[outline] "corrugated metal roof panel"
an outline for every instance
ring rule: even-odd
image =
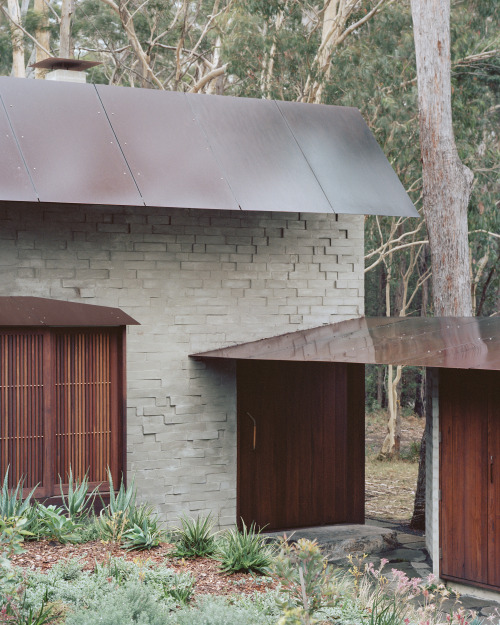
[[[96,85],[97,91],[106,110],[108,117],[139,188],[146,206],[193,208],[226,209],[238,210],[238,205],[215,159],[204,134],[187,103],[185,94],[177,92],[164,92],[148,89],[134,89]]]
[[[329,203],[274,101],[195,94],[185,94],[208,138],[209,143],[242,210],[262,211],[334,213]]]
[[[346,362],[350,363],[408,365],[465,369],[470,368],[500,370],[500,317],[478,318],[360,318],[310,329],[194,355],[197,359],[217,358],[335,362]]]
[[[34,202],[38,201],[38,197],[35,191],[16,141],[2,102],[0,97],[0,179],[1,199],[8,201],[25,201]]]
[[[335,212],[353,214],[400,215],[419,216],[405,190],[360,113],[358,109],[338,106],[314,105],[292,102],[276,102]]]
[[[46,326],[81,327],[97,327],[135,325],[140,325],[138,322],[118,308],[47,299],[35,297],[0,297],[0,326],[25,326],[29,327]]]
[[[0,92],[11,123],[40,200],[45,202],[124,205],[143,205],[142,200],[115,138],[93,85],[37,80],[30,80],[2,77],[0,81]]]

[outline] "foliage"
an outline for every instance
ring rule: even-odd
[[[28,513],[31,503],[31,499],[36,488],[36,486],[29,494],[23,501],[22,495],[24,479],[19,480],[15,488],[10,490],[8,484],[9,467],[8,467],[5,475],[0,493],[0,518],[6,520],[22,517]]]
[[[285,596],[282,606],[288,613],[288,620],[283,623],[292,623],[297,619],[303,619],[303,612],[310,618],[319,610],[326,607],[333,607],[337,604],[339,597],[334,570],[328,564],[315,540],[300,539],[296,542],[291,542],[285,538],[281,542],[280,551],[273,564],[273,574],[281,584],[282,591]],[[297,605],[301,610],[296,610]]]
[[[2,619],[12,615],[16,608],[16,601],[22,581],[22,578],[18,572],[13,569],[10,559],[13,555],[20,553],[23,551],[21,546],[26,532],[23,528],[26,524],[26,519],[22,518],[11,518],[8,520],[0,519],[0,616]]]
[[[135,509],[135,515],[131,515],[129,521],[132,527],[124,532],[122,538],[123,547],[129,550],[142,550],[151,549],[159,545],[163,538],[164,534],[162,530],[157,516],[149,506],[142,506]],[[133,516],[138,516],[137,521]]]
[[[184,516],[180,518],[181,527],[174,529],[174,537],[176,541],[176,546],[172,554],[176,557],[184,558],[207,557],[214,555],[216,548],[215,536],[213,533],[214,521],[210,514],[205,517],[199,516],[195,519]]]
[[[165,625],[165,609],[146,591],[144,586],[138,582],[134,581],[126,584],[115,592],[108,595],[101,605],[90,609],[80,610],[70,615],[66,621],[67,625],[94,625],[98,622],[102,625],[146,625]]]
[[[272,563],[275,553],[275,548],[271,545],[267,543],[265,539],[256,528],[253,522],[248,529],[242,519],[242,530],[234,529],[226,530],[218,546],[216,558],[221,561],[221,569],[228,574],[238,572],[253,572],[261,574],[267,574]]]
[[[108,468],[109,494],[109,505],[104,508],[105,514],[111,517],[116,516],[126,516],[133,507],[134,507],[136,498],[135,477],[131,481],[130,485],[126,487],[122,479],[120,486],[117,492],[115,492],[111,471]]]
[[[69,519],[74,520],[78,519],[88,510],[91,505],[97,489],[88,494],[89,484],[88,476],[86,473],[81,482],[74,480],[71,467],[70,468],[68,478],[68,491],[66,495],[64,494],[62,482],[61,478],[59,479],[60,483],[60,489],[63,507],[66,511]]]
[[[131,483],[127,488],[122,479],[119,489],[115,492],[112,476],[108,468],[109,494],[110,501],[106,507],[101,497],[103,505],[97,525],[99,535],[104,540],[121,541],[122,537],[126,531],[132,529],[134,523],[130,524],[130,515],[134,512],[136,496],[135,478],[132,479]]]
[[[58,562],[48,573],[32,572],[28,573],[27,581],[26,600],[28,606],[38,609],[46,595],[50,602],[65,603],[72,611],[84,610],[96,614],[120,588],[132,585],[142,585],[145,593],[155,601],[161,603],[166,608],[173,609],[176,604],[182,604],[189,601],[192,595],[195,580],[190,573],[178,573],[164,565],[160,565],[147,561],[129,561],[122,558],[110,558],[108,562],[97,565],[94,572],[83,570],[82,563],[79,559],[70,559]]]
[[[39,536],[54,540],[64,544],[68,542],[76,543],[82,541],[79,532],[82,525],[67,517],[63,508],[53,505],[45,506],[38,503],[37,510],[39,521]]]
[[[243,596],[229,599],[223,597],[207,596],[199,599],[194,607],[181,609],[172,615],[171,620],[167,621],[169,625],[275,625],[278,617],[274,593],[268,593],[263,595],[255,595],[249,598]]]

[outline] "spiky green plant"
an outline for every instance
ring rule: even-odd
[[[217,558],[221,563],[221,569],[228,574],[238,572],[255,572],[261,574],[267,574],[275,556],[276,548],[272,545],[267,543],[266,540],[256,528],[255,523],[252,523],[248,528],[242,519],[242,527],[241,531],[237,529],[227,530],[224,534],[218,546],[217,554]]]
[[[180,518],[181,527],[175,528],[174,535],[177,545],[172,555],[183,558],[210,557],[215,553],[216,547],[215,534],[213,533],[214,521],[211,515],[203,517],[199,516],[195,519],[184,516]]]
[[[22,495],[24,483],[24,478],[21,478],[14,489],[9,489],[8,484],[9,466],[4,477],[2,488],[0,494],[0,518],[6,520],[25,516],[29,510],[31,505],[31,499],[36,489],[36,485],[33,489],[23,501]]]

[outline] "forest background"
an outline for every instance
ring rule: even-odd
[[[410,0],[133,0],[0,0],[0,74],[41,79],[44,70],[34,70],[30,65],[49,56],[74,57],[103,63],[89,71],[90,82],[138,87],[354,106],[359,108],[418,210],[422,210],[422,175],[420,155],[416,71]],[[453,126],[460,160],[475,174],[468,214],[473,314],[480,317],[500,314],[500,247],[499,172],[500,4],[494,0],[452,0],[451,5],[451,53]],[[365,287],[367,316],[432,316],[431,258],[424,219],[365,217]],[[388,411],[388,432],[380,450],[384,457],[400,455],[401,409],[409,408],[424,417],[425,376],[419,367],[371,367],[367,369],[366,401],[368,410],[382,408]]]

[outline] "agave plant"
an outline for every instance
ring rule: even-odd
[[[80,517],[86,511],[95,495],[97,488],[95,488],[89,495],[88,491],[89,487],[88,473],[87,472],[81,482],[74,480],[71,467],[70,468],[68,478],[68,491],[66,497],[63,491],[62,479],[59,475],[59,482],[63,508],[66,510],[68,518],[74,520]]]
[[[189,558],[212,556],[216,550],[216,546],[215,537],[213,533],[214,522],[211,515],[204,517],[198,516],[195,520],[184,516],[180,518],[181,527],[174,530],[176,535],[177,543],[176,547],[172,554],[176,557]]]
[[[0,492],[0,518],[6,520],[25,516],[29,511],[31,504],[31,499],[37,486],[35,486],[25,499],[22,498],[22,494],[24,483],[24,478],[19,480],[15,488],[9,490],[8,483],[9,467],[8,467],[4,478],[2,488]]]

